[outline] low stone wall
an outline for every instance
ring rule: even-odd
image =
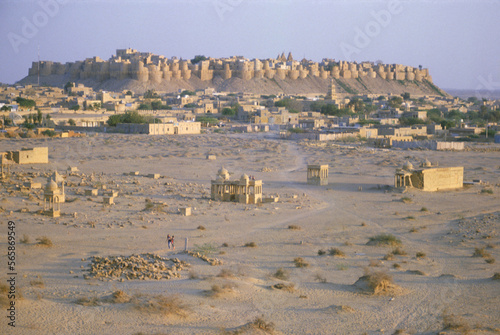
[[[449,142],[427,141],[402,141],[392,140],[392,148],[399,148],[407,150],[408,149],[416,149],[437,150],[464,150],[464,142]]]

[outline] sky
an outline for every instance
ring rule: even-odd
[[[250,59],[273,58],[284,51],[286,55],[291,51],[295,59],[305,58],[320,62],[324,58],[353,61],[381,61],[387,64],[400,64],[428,68],[435,84],[442,88],[482,90],[500,89],[500,0],[394,0],[384,1],[372,0],[210,0],[0,0],[0,82],[12,84],[26,76],[31,63],[39,59],[62,62],[72,62],[98,56],[108,60],[118,49],[131,48],[164,56],[191,59],[196,55],[215,57],[243,56]]]

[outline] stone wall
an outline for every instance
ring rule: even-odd
[[[235,77],[247,80],[254,78],[274,78],[295,80],[309,76],[323,78],[374,78],[379,77],[383,79],[392,80],[427,81],[432,82],[432,78],[427,69],[416,68],[399,64],[375,64],[368,62],[361,63],[341,61],[324,61],[320,63],[304,60],[300,62],[294,61],[292,57],[286,61],[274,59],[260,60],[256,59],[252,60],[236,57],[217,59],[213,58],[193,64],[188,60],[168,59],[162,56],[138,52],[132,49],[117,50],[117,55],[105,61],[97,57],[89,58],[84,61],[70,62],[65,64],[48,61],[33,62],[29,72],[29,76],[42,76],[69,74],[71,80],[86,79],[93,79],[99,81],[114,79],[122,80],[129,78],[144,82],[152,82],[159,83],[164,80],[179,79],[189,80],[193,75],[203,81],[211,81],[216,75],[226,79]]]

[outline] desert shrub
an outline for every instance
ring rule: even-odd
[[[397,263],[394,263],[393,266],[393,268],[398,269],[402,266],[401,265]]]
[[[280,268],[273,274],[273,278],[274,277],[281,280],[288,280],[289,276],[289,272],[286,270],[282,268]]]
[[[202,225],[200,225],[196,228],[199,230],[203,230],[202,231],[207,229]]]
[[[96,297],[90,297],[92,298],[86,297],[81,297],[76,300],[75,303],[84,306],[99,306],[100,304],[100,302],[98,298]]]
[[[53,244],[51,240],[47,237],[45,236],[43,236],[36,239],[38,241],[37,244],[38,245],[49,247],[53,246]]]
[[[320,255],[321,256],[326,254],[326,251],[322,249],[318,250],[318,255]]]
[[[366,244],[373,245],[381,245],[398,246],[402,244],[400,240],[393,235],[391,234],[380,234],[369,238],[369,242]]]
[[[429,211],[428,210],[426,207],[422,207],[420,211],[425,212]]]
[[[234,277],[234,273],[231,270],[227,269],[222,269],[218,275],[217,276],[217,277],[228,278],[232,278]]]
[[[254,242],[249,242],[247,243],[243,246],[248,247],[254,248],[257,247],[256,243]]]
[[[32,280],[30,281],[30,285],[34,287],[43,288],[45,285],[41,277],[36,278],[38,279]]]
[[[324,278],[321,274],[317,273],[316,275],[315,273],[315,280],[320,282],[321,283],[325,283],[327,282],[325,276]]]
[[[495,263],[495,259],[493,258],[489,258],[485,260],[486,263],[491,264]]]
[[[492,279],[496,280],[500,280],[500,272],[496,272],[492,277]]]
[[[329,255],[340,257],[345,257],[345,253],[340,250],[341,249],[335,248],[330,248],[329,251]]]
[[[308,267],[309,266],[309,262],[308,264],[304,259],[300,257],[296,257],[294,260],[295,266],[300,268],[304,267]]]
[[[295,286],[293,283],[287,284],[282,283],[278,283],[272,286],[273,289],[277,289],[282,290],[288,292],[294,292],[295,290]]]
[[[110,300],[113,303],[128,303],[131,299],[131,298],[128,294],[121,290],[117,290],[112,293]]]
[[[395,255],[397,255],[404,256],[408,254],[402,249],[398,247],[392,250],[392,254]]]
[[[481,190],[481,194],[492,194],[494,193],[492,189],[489,189],[485,188]]]
[[[290,225],[289,224],[288,229],[293,230],[301,230],[302,228],[300,226],[296,225]]]
[[[223,242],[222,247],[229,247],[228,243],[224,243]]]
[[[464,333],[468,333],[470,331],[470,327],[463,318],[456,316],[452,314],[444,314],[443,317],[443,326],[445,330],[456,330]]]
[[[157,296],[141,295],[134,295],[131,301],[135,309],[148,314],[153,313],[164,315],[172,315],[182,317],[186,317],[189,311],[187,307],[178,296],[174,295],[170,296],[156,295]]]
[[[337,264],[336,266],[337,270],[344,271],[348,269],[349,269],[349,265],[344,263],[340,263],[342,264]]]
[[[381,263],[380,261],[376,260],[372,260],[374,259],[370,260],[369,265],[367,266],[372,267],[379,267]]]
[[[409,216],[405,217],[405,220],[415,220],[415,217],[413,216]]]
[[[413,201],[414,200],[409,197],[404,197],[400,199],[401,202],[406,203],[412,203]]]
[[[251,324],[251,326],[255,329],[263,330],[264,331],[273,333],[275,329],[275,327],[274,323],[265,321],[263,317],[257,317]]]
[[[394,259],[394,255],[391,251],[391,253],[389,253],[385,255],[384,254],[383,260],[392,260]]]
[[[487,258],[492,256],[486,251],[484,247],[482,248],[475,248],[475,250],[472,256],[473,257],[480,257]]]
[[[207,295],[214,298],[219,297],[228,293],[230,293],[233,291],[233,287],[230,283],[226,283],[222,285],[223,286],[216,284],[212,285],[210,290],[206,291]]]
[[[20,243],[25,244],[31,243],[30,242],[30,237],[28,235],[24,234],[22,238],[20,239]]]
[[[191,270],[190,272],[189,270],[188,278],[193,280],[195,279],[199,279],[199,276],[195,271]]]
[[[423,252],[417,252],[416,254],[416,258],[425,258],[426,256],[427,255]]]
[[[414,227],[413,227],[408,231],[411,233],[415,233],[419,231],[418,228]]]
[[[388,292],[394,287],[393,279],[391,275],[390,275],[385,272],[380,271],[378,272],[367,273],[358,279],[358,282],[362,282],[367,286],[366,289],[371,292],[375,294],[381,293]]]

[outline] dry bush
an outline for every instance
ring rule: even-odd
[[[416,258],[425,258],[426,256],[427,255],[423,252],[417,252],[416,254]]]
[[[229,247],[228,243],[224,243],[223,242],[222,247]]]
[[[90,297],[81,297],[75,301],[75,303],[84,306],[99,306],[100,304],[100,302],[98,298],[96,297],[88,298]]]
[[[404,251],[405,250],[399,248],[399,247],[392,249],[392,254],[395,255],[404,256],[408,254]]]
[[[380,261],[376,260],[370,260],[369,265],[369,267],[379,267],[381,263]]]
[[[409,197],[404,197],[400,199],[401,202],[406,203],[412,203],[413,201],[414,200]]]
[[[306,262],[303,258],[299,257],[298,257],[294,259],[295,266],[300,268],[304,267],[308,267],[309,265],[310,264]]]
[[[479,257],[488,258],[492,256],[486,251],[484,247],[482,248],[475,248],[475,250],[472,256],[473,257]]]
[[[420,270],[407,270],[406,273],[416,275],[426,276],[428,275],[424,272]]]
[[[345,253],[340,250],[341,249],[335,248],[330,248],[329,251],[329,255],[340,257],[345,257]]]
[[[326,278],[321,275],[322,274],[317,273],[316,275],[315,273],[315,278],[313,278],[317,281],[322,282],[320,283],[325,283],[327,282]]]
[[[275,329],[275,327],[274,323],[265,321],[263,317],[257,317],[251,324],[251,326],[255,329],[263,330],[264,331],[273,333]]]
[[[41,277],[37,277],[37,279],[35,280],[30,281],[30,285],[34,287],[40,288],[44,288],[45,286],[45,285]]]
[[[231,270],[227,269],[222,269],[218,275],[217,276],[217,277],[228,278],[233,278],[235,277],[233,272]]]
[[[426,207],[422,207],[420,211],[425,212],[429,211],[428,210]]]
[[[320,255],[321,256],[326,254],[326,251],[322,249],[318,250],[318,255]]]
[[[35,239],[39,242],[37,242],[37,245],[48,247],[52,247],[53,245],[52,241],[47,237],[45,236],[41,236],[43,237],[39,237]]]
[[[365,275],[359,278],[354,285],[358,287],[364,291],[373,294],[395,294],[400,288],[394,284],[392,276],[387,273],[382,271],[374,272],[370,272],[367,270],[365,270]]]
[[[371,245],[381,245],[398,246],[402,244],[400,240],[393,235],[391,234],[380,234],[369,238],[369,242],[366,244]]]
[[[128,294],[121,290],[118,290],[113,292],[110,298],[110,302],[115,303],[126,303],[130,302],[131,298]]]
[[[188,278],[192,280],[197,279],[199,279],[200,278],[198,274],[195,271],[191,270],[190,269],[188,276]]]
[[[273,277],[282,280],[288,280],[289,278],[289,271],[282,269],[284,268],[279,268],[273,275]]]
[[[233,287],[230,283],[226,283],[222,285],[223,286],[216,284],[212,285],[210,290],[206,291],[206,294],[211,297],[216,298],[232,292],[233,292]]]
[[[207,229],[202,225],[199,225],[197,228],[198,230],[202,230],[203,231]]]
[[[489,258],[485,260],[486,263],[491,264],[495,263],[495,259],[493,258]]]
[[[301,230],[302,228],[300,226],[296,225],[290,225],[289,224],[288,229],[293,230]]]
[[[256,243],[254,242],[249,242],[244,245],[246,247],[250,247],[254,248],[257,247]]]
[[[21,239],[20,238],[20,243],[25,244],[31,243],[30,242],[30,237],[26,234],[25,233]]]
[[[393,268],[398,269],[402,266],[401,265],[397,263],[394,263],[393,266]]]
[[[471,328],[467,322],[462,318],[453,314],[443,314],[443,326],[445,330],[453,330],[461,332],[466,334],[467,333],[471,330]]]
[[[500,272],[496,272],[492,277],[493,280],[500,280]]]
[[[181,317],[187,317],[189,311],[187,307],[178,296],[174,295],[169,296],[159,295],[154,296],[144,295],[134,295],[130,301],[135,309],[148,314],[152,313],[164,315],[171,315]]]
[[[278,283],[272,286],[273,290],[274,289],[282,290],[290,293],[295,291],[295,285],[292,283],[288,284],[282,283]]]
[[[394,254],[390,253],[389,253],[385,255],[384,254],[383,260],[393,260],[394,258]]]
[[[413,227],[408,231],[411,233],[415,233],[419,231],[419,229],[415,227]]]

